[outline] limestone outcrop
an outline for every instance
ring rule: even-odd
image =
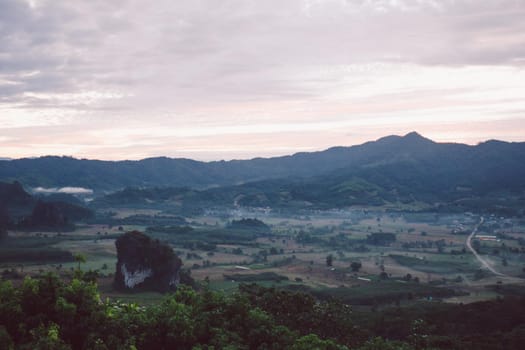
[[[179,272],[183,262],[178,258],[169,245],[160,242],[152,239],[148,236],[138,231],[127,232],[116,240],[117,255],[118,259],[116,267],[116,272],[114,282],[116,288],[121,290],[136,291],[152,290],[162,292],[166,292],[171,290],[175,290],[179,282]]]

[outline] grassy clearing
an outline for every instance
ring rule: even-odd
[[[394,254],[389,256],[401,265],[409,267],[413,269],[428,273],[445,274],[472,273],[476,271],[478,267],[473,262],[469,255],[453,256],[445,256],[444,254],[438,255],[427,255],[416,257]]]
[[[423,298],[428,299],[444,298],[456,295],[455,291],[451,289],[435,287],[430,285],[412,282],[403,282],[395,280],[386,280],[382,281],[375,281],[362,283],[350,288],[346,287],[328,288],[316,288],[298,287],[300,288],[293,287],[288,289],[305,291],[309,292],[321,299],[337,298],[346,303],[362,305],[372,305],[396,302]]]
[[[109,277],[104,278],[99,278],[98,283],[99,291],[102,299],[119,300],[125,302],[132,303],[130,302],[137,303],[143,305],[147,305],[154,304],[160,302],[164,298],[163,294],[155,292],[138,292],[140,293],[121,292],[115,291],[112,286],[113,278]]]
[[[246,283],[233,280],[223,280],[221,281],[211,281],[209,285],[212,290],[223,291],[227,293],[233,293],[237,291],[240,284]],[[287,288],[291,287],[292,288],[301,286],[301,284],[295,282],[289,281],[276,282],[276,281],[261,280],[255,282],[259,285],[268,288]]]
[[[230,280],[238,282],[246,283],[263,281],[280,282],[289,280],[287,276],[280,275],[274,272],[261,272],[263,273],[249,274],[236,274],[224,275],[224,280]]]
[[[496,299],[503,296],[495,291],[483,290],[481,291],[473,291],[469,293],[471,294],[465,295],[455,296],[443,299],[444,303],[459,304],[467,304],[482,301]]]

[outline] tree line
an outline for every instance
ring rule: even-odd
[[[101,299],[92,276],[86,275],[78,270],[72,280],[64,281],[51,273],[34,278],[28,277],[16,288],[10,281],[0,282],[0,349],[128,349],[283,349],[304,350],[309,349],[332,350],[355,349],[363,350],[424,349],[521,349],[525,335],[525,298],[507,298],[496,301],[459,306],[440,304],[417,305],[411,308],[390,308],[373,312],[355,311],[348,305],[336,300],[320,301],[308,294],[263,287],[254,284],[241,286],[237,292],[231,295],[213,291],[205,285],[198,291],[186,286],[180,286],[176,292],[165,296],[162,302],[146,306]]]

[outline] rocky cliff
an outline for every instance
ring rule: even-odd
[[[114,283],[116,288],[122,290],[135,291],[152,290],[161,292],[165,292],[176,289],[179,282],[179,271],[182,265],[181,260],[174,253],[172,249],[168,245],[152,239],[143,233],[137,231],[133,231],[124,234],[116,240],[117,256],[118,258]]]

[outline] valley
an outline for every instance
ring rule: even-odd
[[[304,166],[314,157],[324,165],[323,172],[273,178],[275,169],[269,169],[251,182],[241,173],[219,186],[214,179],[195,187],[193,182],[179,179],[149,186],[142,182],[146,173],[127,173],[125,182],[114,176],[110,187],[104,179],[87,184],[81,176],[67,182],[55,182],[52,177],[33,178],[30,186],[18,181],[0,183],[0,268],[2,281],[23,289],[31,280],[43,282],[55,275],[62,283],[88,283],[85,288],[96,288],[97,298],[106,301],[110,311],[115,307],[154,308],[188,289],[198,291],[201,298],[209,293],[231,301],[243,295],[280,320],[280,311],[254,297],[258,294],[286,298],[287,307],[293,308],[294,300],[308,299],[315,305],[307,317],[321,317],[316,312],[335,303],[352,309],[352,316],[341,316],[336,327],[348,327],[349,317],[364,323],[365,329],[352,341],[318,324],[314,330],[328,341],[336,340],[348,344],[367,344],[366,333],[415,345],[407,333],[420,316],[437,327],[444,327],[440,314],[470,308],[476,313],[481,313],[484,306],[525,297],[525,184],[520,174],[522,153],[516,152],[504,159],[495,151],[489,155],[479,149],[490,145],[470,146],[439,144],[412,133],[403,137],[390,137],[346,150],[338,149],[347,159],[346,166],[336,170],[329,160],[330,153],[296,155],[282,159],[259,159],[254,164],[285,164],[282,169],[292,169],[306,159]],[[170,267],[154,255],[137,260],[123,270],[117,270],[117,260],[123,258],[116,245],[116,240],[130,232],[172,252],[183,264]],[[149,259],[153,259],[158,269],[172,269],[173,294],[139,286],[153,275]],[[468,167],[489,159],[493,163],[470,177]],[[466,150],[466,155],[455,154],[453,161],[442,158],[451,147]],[[131,287],[117,287],[116,276],[121,272],[132,282]],[[397,330],[394,312],[411,314],[403,322],[403,330]],[[140,246],[127,250],[128,260],[142,254]],[[507,163],[518,171],[509,176],[499,168]],[[470,330],[457,342],[460,349],[475,330]],[[497,145],[525,150],[524,144]],[[156,168],[157,176],[165,176],[163,168]],[[166,172],[182,171],[178,165]],[[435,334],[434,344],[438,344],[441,335]],[[115,171],[123,164],[114,163]],[[0,174],[5,171],[0,160]],[[459,160],[467,165],[454,165]],[[217,166],[205,162],[204,167]],[[240,166],[235,162],[225,166]]]
[[[483,223],[479,223],[480,218],[473,214],[447,214],[375,211],[360,209],[302,212],[290,217],[268,210],[235,210],[211,215],[182,218],[157,211],[153,212],[137,211],[130,208],[110,208],[112,215],[123,222],[138,215],[152,225],[136,224],[82,224],[73,232],[31,232],[11,231],[0,252],[4,276],[20,276],[53,271],[68,276],[77,266],[71,257],[65,261],[32,261],[26,252],[36,246],[43,250],[85,254],[87,262],[80,267],[85,271],[96,270],[108,296],[141,301],[141,293],[131,295],[115,293],[111,288],[116,262],[115,238],[127,231],[138,230],[152,237],[169,243],[197,282],[207,281],[212,289],[234,292],[240,283],[255,282],[262,285],[293,290],[305,290],[326,297],[336,295],[354,305],[372,306],[411,302],[419,300],[443,300],[447,302],[461,302],[501,296],[497,291],[504,284],[522,284],[525,250],[519,239],[525,236],[525,223],[519,220],[490,217]],[[492,241],[481,241],[472,236],[483,261],[488,261],[488,267],[479,262],[466,243],[471,231],[476,228],[485,235],[490,234],[498,238]],[[248,227],[232,229],[229,223],[253,217],[269,227],[263,233]],[[9,261],[8,252],[14,250],[29,260]],[[385,234],[391,235],[386,241],[371,239]],[[163,225],[154,225],[159,215]],[[350,266],[355,262],[360,264],[358,270]]]

